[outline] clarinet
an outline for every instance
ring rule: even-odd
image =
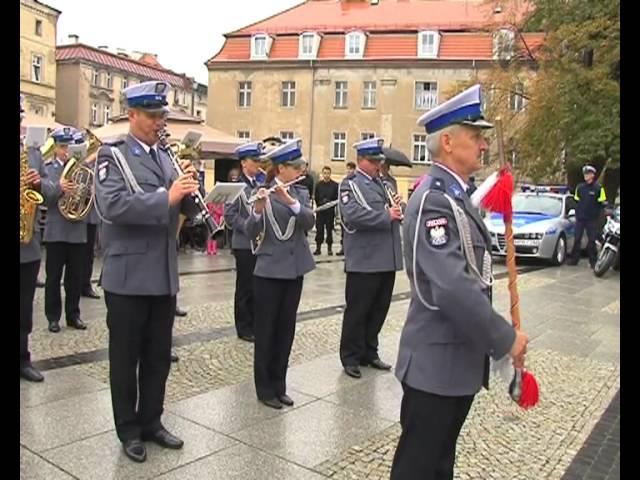
[[[220,228],[220,227],[211,216],[207,208],[203,198],[198,189],[197,191],[191,194],[191,196],[199,210],[199,214],[201,215],[208,232],[209,237],[213,236]],[[184,172],[181,167],[168,142],[168,132],[164,129],[159,132],[159,145],[168,155],[178,175],[184,175]]]

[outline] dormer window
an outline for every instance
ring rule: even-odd
[[[345,44],[345,58],[363,58],[365,48],[366,38],[365,34],[362,32],[352,32],[347,34]]]
[[[514,53],[515,34],[512,30],[504,28],[493,33],[493,60],[509,60],[513,57]]]
[[[264,59],[268,58],[268,57],[272,42],[272,38],[265,34],[258,34],[253,36],[251,41],[252,45],[251,52],[251,59]]]
[[[440,36],[437,31],[423,31],[418,34],[418,56],[421,58],[437,58],[439,46]]]
[[[316,59],[320,41],[320,37],[317,33],[313,32],[307,32],[299,35],[299,58],[308,59]]]

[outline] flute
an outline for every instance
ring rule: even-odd
[[[265,194],[261,195],[257,193],[253,194],[248,200],[248,203],[251,204],[255,203],[258,200],[265,198],[275,191],[279,185],[275,185],[267,189]],[[306,178],[306,176],[302,175],[296,179],[281,185],[284,189]]]

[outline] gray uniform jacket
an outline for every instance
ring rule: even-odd
[[[338,207],[341,218],[345,225],[344,231],[345,271],[370,273],[399,271],[403,269],[402,249],[400,231],[400,222],[391,220],[388,210],[388,199],[381,182],[379,178],[372,179],[358,169],[354,174],[345,178],[341,183]]]
[[[122,154],[127,161],[132,174],[142,191],[131,193],[108,145],[101,147],[98,154],[95,183],[96,205],[103,220],[101,229],[104,258],[102,285],[105,291],[117,294],[137,296],[146,295],[176,295],[179,289],[176,236],[180,212],[192,218],[199,211],[191,197],[185,197],[181,204],[170,208],[168,201],[168,191],[177,175],[167,154],[158,148],[159,166],[136,140],[129,135],[124,140],[114,145]]]
[[[251,207],[246,203],[252,193],[253,189],[248,178],[243,174],[240,181],[244,182],[246,186],[244,190],[238,198],[234,202],[225,204],[224,213],[225,223],[233,230],[232,241],[232,249],[237,250],[247,250],[251,249],[250,240],[245,229],[245,223],[250,214]]]
[[[45,168],[40,150],[36,148],[28,148],[28,163],[29,167],[38,171],[41,177],[40,192],[45,200],[54,195],[56,190],[55,186],[47,176],[47,172]],[[31,240],[28,244],[20,244],[20,264],[28,263],[37,261],[41,259],[41,250],[38,231],[37,219],[34,223],[34,234]]]
[[[314,226],[315,218],[310,205],[310,195],[306,187],[292,184],[289,188],[289,194],[300,202],[300,211],[296,216],[289,206],[281,202],[274,194],[270,195],[269,200],[275,221],[281,233],[286,233],[290,219],[295,218],[295,224],[291,237],[287,240],[279,240],[269,218],[266,207],[259,219],[252,213],[245,222],[245,230],[251,239],[255,239],[260,233],[264,231],[262,240],[256,252],[256,265],[254,271],[254,275],[267,278],[282,279],[296,279],[315,269],[315,263],[305,233]],[[274,180],[268,187],[275,185]]]
[[[397,379],[416,389],[444,396],[462,396],[476,394],[483,384],[488,389],[489,355],[497,360],[508,353],[515,339],[515,330],[491,305],[491,289],[483,284],[471,271],[461,248],[461,236],[451,205],[445,195],[449,196],[467,215],[477,270],[482,272],[484,252],[490,252],[491,240],[482,220],[457,180],[442,168],[434,167],[409,200],[404,226],[405,255],[411,287],[411,299],[406,321],[401,335],[396,370]],[[420,210],[425,192],[430,189]]]
[[[58,208],[58,201],[63,194],[63,192],[60,186],[60,181],[64,167],[56,158],[44,164],[48,177],[53,183],[55,190],[53,194],[46,198],[47,210],[45,228],[43,240],[46,242],[62,242],[76,244],[82,244],[87,242],[87,229],[85,221],[70,221],[63,217]]]

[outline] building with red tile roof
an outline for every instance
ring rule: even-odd
[[[125,112],[125,105],[121,94],[123,89],[131,85],[150,80],[166,81],[172,87],[168,99],[171,109],[195,116],[199,111],[202,118],[206,118],[206,108],[202,107],[203,101],[202,96],[206,94],[206,89],[198,88],[196,82],[184,74],[177,73],[162,66],[154,54],[139,52],[127,52],[121,48],[113,52],[106,47],[96,47],[79,43],[77,36],[71,36],[72,43],[56,47],[57,83],[58,87],[56,92],[57,106],[56,118],[59,122],[81,128],[94,127],[106,124],[109,119]]]
[[[416,166],[399,187],[406,193],[409,177],[421,176],[429,162],[425,134],[414,124],[418,117],[444,100],[457,83],[480,77],[497,62],[514,61],[532,64],[545,36],[539,33],[517,33],[512,24],[525,17],[530,7],[525,1],[519,2],[515,11],[496,10],[484,0],[308,0],[273,16],[226,34],[223,47],[206,62],[209,72],[209,125],[234,132],[242,138],[260,139],[275,134],[287,137],[300,137],[312,169],[319,171],[323,165],[330,165],[339,177],[344,171],[344,163],[356,159],[351,144],[374,133],[408,154]]]

